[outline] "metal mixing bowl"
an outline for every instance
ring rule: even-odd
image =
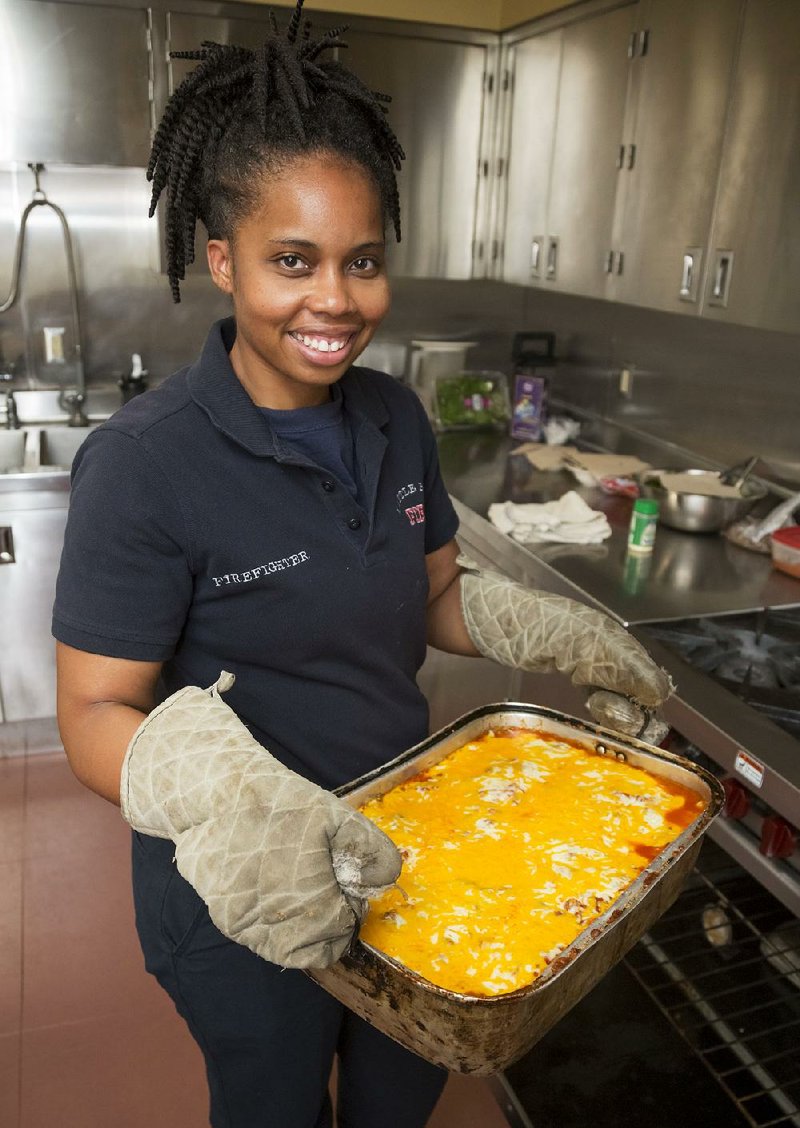
[[[666,526],[683,531],[698,532],[718,532],[743,516],[768,492],[765,487],[751,480],[744,481],[740,489],[741,497],[719,497],[667,489],[661,485],[661,475],[676,473],[692,475],[709,475],[709,470],[693,469],[684,470],[664,469],[651,469],[641,473],[638,477],[643,496],[657,500],[659,504],[659,521]]]

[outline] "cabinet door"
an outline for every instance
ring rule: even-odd
[[[705,316],[796,333],[800,327],[800,84],[800,6],[796,0],[748,0],[722,167],[703,312]]]
[[[635,7],[629,6],[573,24],[564,29],[557,119],[547,225],[548,242],[543,279],[557,289],[588,296],[604,296],[606,287],[606,259],[612,244],[612,231],[618,182],[624,171],[619,167],[629,70],[628,47],[634,25]]]
[[[146,9],[94,6],[72,3],[50,3],[39,0],[4,2],[0,8],[0,80],[3,92],[3,127],[0,131],[0,161],[35,161],[98,165],[145,165],[148,159],[150,118]]]
[[[623,219],[617,250],[624,254],[624,270],[611,282],[607,296],[649,307],[688,313],[699,307],[699,252],[708,242],[738,33],[742,0],[716,0],[712,3],[699,3],[695,0],[650,0],[646,15],[647,51],[635,61],[639,85],[634,136],[624,140],[636,146],[634,166],[627,173]],[[684,253],[693,249],[695,283],[690,294],[681,298]]]
[[[349,30],[345,37],[349,47],[343,60],[369,88],[392,95],[388,118],[408,157],[398,177],[403,241],[396,247],[392,246],[391,232],[387,232],[391,254],[391,269],[396,275],[464,279],[472,276],[472,256],[477,216],[478,179],[486,50],[484,46]]]
[[[40,508],[20,509],[0,509],[0,526],[12,530],[14,561],[0,565],[0,719],[7,722],[56,716],[55,680],[55,646],[50,630],[50,621],[67,512],[66,495],[53,495],[53,507],[48,507],[47,496],[39,495]]]
[[[557,30],[519,42],[514,46],[512,55],[513,95],[509,141],[508,183],[506,200],[502,276],[505,281],[524,284],[541,282],[544,278],[549,193],[555,132],[563,32]]]

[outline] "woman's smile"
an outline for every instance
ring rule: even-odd
[[[389,289],[386,275],[382,204],[377,188],[364,169],[329,155],[300,156],[280,172],[267,177],[258,206],[238,224],[232,240],[209,240],[208,261],[216,284],[232,296],[238,336],[229,356],[235,373],[257,405],[285,409],[323,403],[329,396],[329,386],[341,377],[369,342],[389,307]]]

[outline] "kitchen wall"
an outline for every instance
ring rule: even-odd
[[[560,362],[552,391],[561,399],[727,464],[760,452],[782,476],[800,482],[800,444],[797,427],[800,398],[800,336],[708,322],[700,319],[494,282],[436,282],[416,280],[395,280],[393,306],[382,335],[404,340],[414,334],[452,336],[481,342],[469,357],[470,365],[510,371],[511,335],[520,329],[555,331]],[[622,368],[633,370],[631,396],[622,395],[618,387]]]

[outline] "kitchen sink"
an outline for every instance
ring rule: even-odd
[[[6,474],[12,471],[19,471],[23,464],[25,445],[25,432],[20,430],[12,430],[8,431],[0,431],[0,473]]]
[[[71,428],[67,426],[28,426],[17,430],[0,431],[0,475],[30,475],[48,472],[68,472],[79,448],[93,427],[81,428]]]
[[[77,451],[93,428],[72,428],[65,426],[38,428],[39,440],[40,466],[60,467],[69,471]]]

